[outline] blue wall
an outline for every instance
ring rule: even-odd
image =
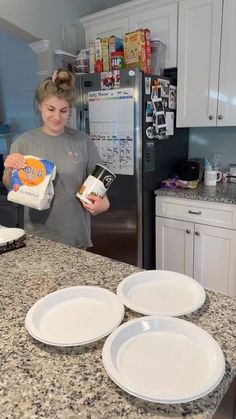
[[[236,163],[236,127],[203,127],[201,128],[191,128],[189,136],[189,157],[192,158],[201,157],[205,158],[206,157],[211,160],[214,154],[215,153],[219,153],[221,157],[219,164],[219,169],[227,169],[229,164]]]
[[[0,30],[0,117],[0,121],[8,123],[14,138],[21,133],[37,126],[39,126],[40,122],[39,115],[36,114],[33,107],[34,93],[38,83],[37,70],[38,72],[37,56],[28,46],[24,41],[7,32]],[[5,147],[5,141],[0,139],[0,154],[6,152]]]

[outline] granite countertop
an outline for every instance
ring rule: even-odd
[[[166,196],[179,198],[200,200],[205,201],[223,203],[236,205],[236,183],[232,183],[228,182],[224,183],[219,182],[216,186],[205,186],[203,182],[198,184],[197,189],[181,189],[183,188],[169,189],[161,188],[156,190],[155,194],[159,196]]]
[[[107,288],[115,292],[119,282],[128,275],[141,270],[133,266],[70,247],[28,235],[26,247],[0,255],[1,335],[1,361],[0,404],[1,418],[45,418],[49,419],[66,418],[89,418],[100,419],[127,418],[131,419],[144,418],[160,419],[173,418],[177,419],[182,417],[198,419],[211,418],[230,385],[236,373],[235,332],[233,321],[235,317],[235,307],[232,298],[208,290],[205,304],[198,311],[182,317],[207,330],[220,344],[226,359],[226,371],[222,381],[214,391],[199,400],[180,404],[166,404],[150,403],[134,397],[125,392],[110,379],[103,368],[101,355],[105,338],[94,343],[78,347],[58,347],[48,346],[35,340],[29,335],[24,326],[25,316],[29,309],[38,299],[55,290],[74,285],[95,285]],[[138,314],[126,309],[124,321],[138,317]]]

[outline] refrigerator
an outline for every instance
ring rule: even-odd
[[[92,252],[146,269],[155,269],[155,191],[160,185],[161,181],[176,173],[181,161],[188,158],[188,129],[175,129],[174,124],[175,112],[174,105],[170,101],[170,90],[174,84],[172,79],[146,74],[137,69],[124,69],[116,72],[115,78],[109,73],[82,74],[76,76],[76,85],[79,95],[76,110],[76,119],[77,129],[87,132],[95,142],[104,165],[110,169],[117,177],[109,189],[107,194],[110,201],[110,209],[105,213],[92,217],[92,237],[93,247],[88,250]],[[163,125],[156,126],[157,120],[156,115],[165,115],[166,127],[171,135],[163,136]],[[158,114],[154,113],[153,93],[157,98],[157,106],[161,96],[162,108]],[[156,136],[159,128],[160,136]],[[159,124],[163,124],[162,117]]]

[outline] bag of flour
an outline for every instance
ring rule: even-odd
[[[41,210],[48,209],[54,194],[54,190],[52,181],[55,179],[56,173],[56,167],[54,163],[50,161],[33,156],[24,156],[26,164],[25,169],[17,169],[13,170],[10,188],[7,198],[10,201],[17,203],[36,209]]]

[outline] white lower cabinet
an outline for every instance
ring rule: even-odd
[[[203,287],[235,297],[236,295],[236,228],[224,228],[195,222],[196,217],[200,217],[199,222],[204,214],[204,210],[210,214],[218,208],[216,203],[197,202],[195,211],[193,206],[195,201],[191,201],[188,207],[188,200],[174,199],[172,203],[170,198],[160,197],[156,197],[156,269],[170,270],[182,273],[192,277],[201,283]],[[176,208],[176,219],[172,211],[172,218],[163,216],[166,210],[168,214],[168,208],[173,208],[173,203]],[[234,224],[236,209],[223,203],[223,207],[227,207],[232,216],[232,224]],[[187,210],[188,216],[188,221],[182,221]],[[193,217],[193,222],[189,221],[191,213]],[[207,222],[205,217],[203,222]]]
[[[183,273],[190,276],[193,276],[193,223],[176,220],[160,217],[156,217],[156,268]]]

